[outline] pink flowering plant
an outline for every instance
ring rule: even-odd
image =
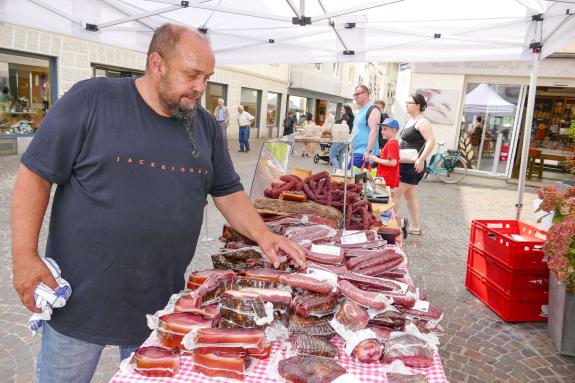
[[[555,275],[560,283],[564,284],[569,292],[575,293],[575,187],[571,187],[568,191],[564,193],[558,192],[555,186],[545,186],[539,190],[538,195],[542,202],[538,210],[549,212],[554,214],[553,219],[553,224],[547,234],[547,239],[544,245],[544,250],[545,254],[548,258],[548,264],[549,268]]]

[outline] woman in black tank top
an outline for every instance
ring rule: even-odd
[[[419,203],[416,192],[416,188],[423,177],[426,164],[426,159],[433,149],[435,142],[430,122],[421,113],[428,107],[425,99],[421,94],[417,93],[409,97],[406,103],[406,112],[410,118],[401,132],[400,137],[401,141],[400,146],[401,149],[414,149],[419,153],[419,157],[415,163],[404,163],[400,164],[400,184],[397,196],[399,205],[401,202],[401,198],[405,197],[412,225],[408,233],[417,235],[421,234],[420,212]]]

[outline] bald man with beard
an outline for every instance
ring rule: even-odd
[[[221,130],[212,115],[200,106],[200,99],[214,70],[215,59],[207,39],[196,31],[179,26],[167,24],[156,30],[149,47],[144,77],[116,79],[97,78],[80,82],[71,88],[46,115],[39,130],[22,159],[13,193],[12,226],[13,282],[23,304],[33,312],[40,312],[33,300],[34,289],[42,282],[54,290],[57,284],[38,252],[38,238],[53,184],[57,185],[51,212],[49,234],[45,256],[55,260],[72,289],[72,294],[63,308],[55,309],[51,320],[43,324],[41,348],[38,358],[38,382],[90,382],[104,345],[119,345],[121,358],[125,358],[146,339],[150,332],[146,325],[146,315],[164,307],[170,296],[184,288],[184,274],[194,255],[208,194],[212,195],[215,205],[236,230],[255,241],[274,265],[279,265],[278,252],[287,252],[294,264],[305,266],[304,251],[290,240],[269,231],[250,202],[234,169]]]

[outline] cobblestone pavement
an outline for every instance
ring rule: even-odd
[[[451,382],[575,382],[575,359],[559,355],[547,335],[545,323],[505,323],[465,289],[465,275],[470,223],[472,219],[487,218],[513,218],[517,186],[507,184],[503,181],[468,176],[460,185],[443,185],[433,178],[422,183],[419,190],[423,214],[423,235],[411,236],[407,239],[405,248],[409,258],[409,266],[416,283],[429,297],[431,301],[443,308],[445,315],[442,323],[446,332],[440,348],[446,374]],[[14,180],[18,165],[18,156],[0,157],[0,288],[3,292],[0,297],[0,382],[33,382],[40,337],[31,338],[26,326],[29,313],[19,302],[11,283],[10,235],[9,230],[9,208]],[[204,226],[191,269],[208,268],[210,264],[208,255],[218,248],[218,240],[205,241],[207,237],[218,238],[224,220],[210,201],[207,211],[209,224]],[[251,153],[238,153],[237,144],[232,143],[231,151],[235,166],[247,188],[251,183],[261,142],[254,141]],[[118,365],[118,348],[108,347],[104,351],[93,382],[108,382]],[[313,167],[312,160],[294,156],[292,161],[300,167]],[[530,206],[536,190],[528,187],[526,195],[526,206]],[[528,207],[523,218],[526,222],[535,223],[535,218]],[[41,236],[41,253],[46,239],[47,228],[45,223]],[[322,161],[315,169],[328,170],[327,164]]]

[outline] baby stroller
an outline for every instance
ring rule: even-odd
[[[332,144],[330,143],[320,143],[320,153],[316,154],[315,155],[313,159],[314,163],[317,164],[321,160],[325,161],[329,164],[330,160],[329,155]]]

